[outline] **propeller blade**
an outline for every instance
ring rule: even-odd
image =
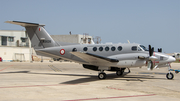
[[[149,45],[149,56],[148,65],[147,63],[148,70],[152,70],[154,67],[154,65],[152,61],[158,60],[157,59],[157,57],[153,56],[154,51],[154,47],[151,48],[151,45]]]
[[[153,55],[154,51],[154,47],[152,47],[152,51],[151,56]]]
[[[162,48],[158,48],[158,52],[162,52]]]
[[[151,45],[149,45],[149,56],[152,56],[152,52]]]
[[[153,66],[154,68],[153,63],[150,59],[148,62],[147,68],[148,66],[148,70],[153,70]]]

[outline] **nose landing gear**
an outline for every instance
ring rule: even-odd
[[[171,68],[171,66],[172,65],[168,64],[169,67],[168,68],[169,73],[166,74],[166,78],[169,80],[172,80],[174,77],[173,73],[169,72],[173,70],[169,68]]]
[[[174,74],[170,72],[171,71],[175,71],[176,74],[180,72],[180,70],[171,69],[169,68],[169,73],[166,74],[166,78],[170,80],[174,78]]]
[[[170,72],[166,74],[166,78],[170,80],[172,80],[174,77],[173,73]]]

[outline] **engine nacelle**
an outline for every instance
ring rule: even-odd
[[[83,67],[87,69],[98,71],[99,71],[98,68],[98,66],[90,65],[83,64]]]
[[[96,71],[99,71],[98,67],[99,68],[98,66],[90,65],[83,64],[83,66],[84,68]],[[117,67],[112,67],[107,71],[117,71],[122,69],[126,69],[125,68],[121,68],[121,69]]]

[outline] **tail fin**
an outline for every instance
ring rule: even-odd
[[[34,47],[34,49],[38,49],[50,47],[58,46],[56,43],[47,32],[44,28],[45,25],[38,24],[36,23],[32,23],[17,21],[6,21],[6,23],[17,24],[15,25],[20,25],[26,28],[27,33],[31,41],[32,47]]]

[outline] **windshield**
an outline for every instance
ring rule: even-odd
[[[148,51],[148,50],[145,46],[141,45],[140,46],[144,51]]]

